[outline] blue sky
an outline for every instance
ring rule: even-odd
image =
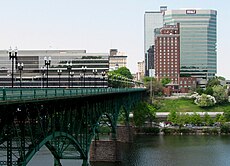
[[[116,48],[128,55],[128,67],[132,72],[136,72],[137,68],[137,61],[144,60],[144,11],[158,11],[160,6],[164,5],[168,6],[168,10],[183,8],[195,8],[212,9],[217,10],[218,14],[217,19],[217,57],[218,71],[217,75],[220,75],[230,79],[230,64],[229,66],[230,55],[227,47],[230,36],[228,32],[230,23],[229,0],[140,0],[0,0],[0,49],[7,49],[11,46],[20,49],[85,49],[89,52],[109,52],[109,48]]]

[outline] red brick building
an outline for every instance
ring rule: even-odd
[[[158,81],[159,81],[164,78],[169,78],[171,81],[166,88],[168,89],[164,91],[167,91],[167,95],[171,93],[187,92],[189,88],[196,85],[196,81],[195,78],[189,77],[180,77],[180,28],[179,23],[175,25],[167,25],[161,28],[155,30],[155,39],[154,56],[155,76]]]

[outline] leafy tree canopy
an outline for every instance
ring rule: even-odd
[[[213,86],[212,90],[213,88],[213,95],[215,98],[218,104],[219,103],[223,103],[227,101],[228,99],[227,93],[224,87],[220,85],[215,85],[217,86]]]
[[[146,120],[150,121],[150,122],[154,120],[155,119],[156,109],[157,108],[155,108],[151,105],[145,102],[141,102],[135,107],[134,112],[134,121],[135,125],[140,127],[141,126],[145,123]]]
[[[114,73],[115,74],[123,76],[127,78],[132,79],[133,77],[129,69],[125,67],[122,67],[118,68],[119,69],[113,71]]]
[[[213,79],[208,80],[207,87],[212,87],[216,85],[220,85],[220,82],[218,78],[216,77],[211,78]]]
[[[164,78],[160,80],[162,81],[161,82],[163,86],[164,86],[172,81],[171,80],[170,78]]]

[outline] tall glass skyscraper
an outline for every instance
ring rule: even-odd
[[[161,6],[160,9],[160,11],[146,11],[144,15],[144,45],[145,63],[145,75],[148,76],[149,76],[149,69],[150,71],[153,67],[153,61],[154,57],[148,56],[148,50],[151,49],[154,44],[154,29],[157,28],[163,27],[163,12],[168,9],[167,8],[166,6]]]
[[[175,10],[165,11],[164,20],[164,24],[169,25],[176,25],[176,23],[180,23],[180,51],[181,49],[180,56],[180,72],[182,76],[193,76],[198,78],[209,79],[215,76],[217,69],[216,38],[216,21],[217,11],[213,10],[189,9],[185,9],[181,10]]]

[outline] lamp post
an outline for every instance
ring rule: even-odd
[[[22,80],[21,73],[23,69],[23,63],[18,63],[17,66],[20,73],[20,87],[21,89],[21,84]]]
[[[9,54],[9,59],[12,60],[12,75],[11,73],[12,79],[12,89],[14,85],[13,80],[14,82],[14,60],[17,60],[17,49],[16,47],[13,51],[11,48],[11,46],[8,52]]]
[[[87,68],[87,66],[82,66],[83,78],[84,84],[84,88],[85,86],[85,75]]]
[[[80,84],[81,82],[80,86],[82,87],[83,85],[82,81],[83,83],[83,73],[80,73]]]
[[[96,87],[96,81],[97,69],[93,69],[94,79],[94,87]]]
[[[41,67],[42,79],[42,86],[44,89],[44,79],[46,67],[44,66]]]
[[[59,78],[59,88],[60,86],[60,77],[62,73],[62,71],[63,70],[59,69],[57,71]]]
[[[73,82],[74,72],[70,72],[71,78],[71,87],[73,87]]]
[[[48,87],[48,69],[51,64],[51,57],[46,58],[48,57],[44,57],[45,64],[47,71],[47,89]]]
[[[103,72],[101,73],[103,78],[103,88],[104,86],[105,74],[106,74],[105,71],[101,71]]]
[[[67,62],[67,66],[68,76],[68,87],[70,87],[70,73],[72,69],[72,62]]]

